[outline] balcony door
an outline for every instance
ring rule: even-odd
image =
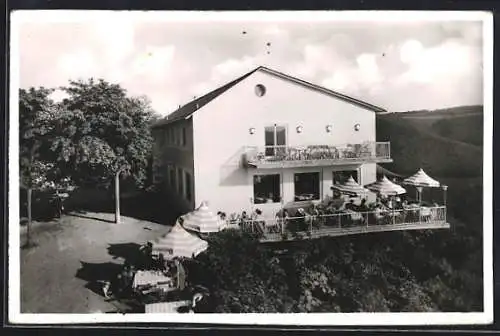
[[[284,152],[286,145],[286,127],[281,125],[282,126],[275,124],[272,126],[265,127],[265,156],[276,156],[280,152]]]

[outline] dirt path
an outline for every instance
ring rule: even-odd
[[[21,312],[26,313],[83,313],[116,311],[116,307],[105,301],[103,297],[86,287],[91,277],[106,277],[104,270],[123,262],[123,256],[136,244],[141,244],[169,231],[168,226],[122,217],[122,224],[118,225],[112,223],[112,215],[93,213],[87,213],[79,216],[65,216],[58,222],[38,227],[33,233],[34,241],[38,244],[34,248],[21,250]],[[81,271],[84,264],[93,269],[93,274],[89,271]],[[25,241],[23,236],[20,241]]]

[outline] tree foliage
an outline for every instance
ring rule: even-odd
[[[256,238],[249,235],[231,231],[222,233],[211,240],[209,249],[197,258],[198,267],[194,280],[201,283],[212,291],[215,302],[214,312],[259,312],[264,313],[285,312],[421,312],[444,311],[475,311],[481,308],[481,278],[468,268],[462,269],[444,256],[444,249],[434,247],[444,238],[438,233],[429,231],[417,232],[399,232],[319,239],[284,243],[285,253],[276,253],[276,246],[266,246],[258,243]]]
[[[208,250],[197,258],[197,271],[190,273],[194,282],[202,284],[210,290],[215,304],[214,311],[219,313],[286,312],[291,304],[288,299],[285,275],[279,264],[280,260],[261,247],[256,237],[237,231],[230,230],[221,233],[210,240]]]
[[[54,172],[54,167],[50,161],[50,137],[49,135],[53,128],[54,104],[49,97],[53,90],[42,87],[27,90],[19,89],[19,156],[21,184],[28,188],[41,189],[47,184],[49,179],[53,178],[48,176]]]
[[[64,171],[71,175],[74,181],[79,184],[91,183],[108,184],[113,176],[119,171],[130,174],[137,185],[141,185],[145,182],[152,146],[152,138],[150,133],[149,124],[154,115],[149,102],[144,97],[130,97],[121,86],[101,80],[91,79],[87,81],[70,81],[69,85],[62,89],[70,96],[61,103],[55,127],[53,144],[51,148],[57,155],[56,159],[59,167]]]

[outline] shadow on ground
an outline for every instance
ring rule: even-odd
[[[176,219],[182,214],[165,195],[159,192],[142,192],[136,195],[127,197],[122,197],[120,201],[120,214],[123,216],[165,225],[172,225]],[[108,191],[96,190],[94,191],[83,191],[79,194],[75,193],[66,201],[66,210],[76,214],[78,216],[84,217],[86,212],[105,213],[114,214],[115,210],[115,204],[113,195]],[[89,218],[102,221],[109,222],[111,221],[98,218]]]
[[[108,223],[115,223],[115,221],[97,217],[89,215],[84,211],[81,210],[77,211],[72,211],[70,215],[76,217],[82,218],[85,219],[89,219],[103,222]]]
[[[138,267],[143,263],[144,256],[140,250],[140,245],[136,243],[120,243],[118,244],[110,244],[107,249],[108,249],[108,254],[114,258],[112,259],[122,258],[129,264]]]
[[[166,225],[172,225],[176,218],[184,213],[177,209],[173,202],[166,193],[157,191],[141,191],[131,195],[123,194],[120,200],[121,215],[124,216]],[[70,212],[78,216],[85,216],[85,212],[106,213],[115,214],[115,205],[114,196],[112,190],[80,188],[71,193],[69,198],[64,201],[64,206],[66,214]],[[33,191],[32,216],[34,220],[43,221],[47,221],[55,218],[55,209],[50,200],[51,195],[48,193]],[[23,189],[20,197],[21,213],[21,217],[26,217],[26,194]],[[106,222],[111,221],[100,218],[83,217]]]
[[[89,289],[95,293],[99,295],[103,295],[103,282],[113,281],[122,268],[121,264],[111,262],[99,263],[91,263],[80,261],[81,265],[76,274],[75,277],[82,280],[86,281],[87,283],[85,287]]]

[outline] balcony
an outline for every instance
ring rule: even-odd
[[[349,164],[376,163],[383,163],[392,162],[390,154],[390,142],[365,142],[358,144],[326,145],[292,146],[267,146],[262,148],[256,147],[245,147],[244,154],[244,162],[246,167],[255,168],[283,168],[315,166],[325,166]]]
[[[381,212],[370,211],[366,212],[345,211],[331,214],[297,216],[285,218],[273,218],[251,219],[240,221],[228,221],[228,228],[233,228],[256,234],[260,237],[260,242],[277,242],[340,236],[379,232],[414,230],[449,229],[450,225],[446,219],[446,206],[436,206],[428,207],[420,206],[411,208]]]

